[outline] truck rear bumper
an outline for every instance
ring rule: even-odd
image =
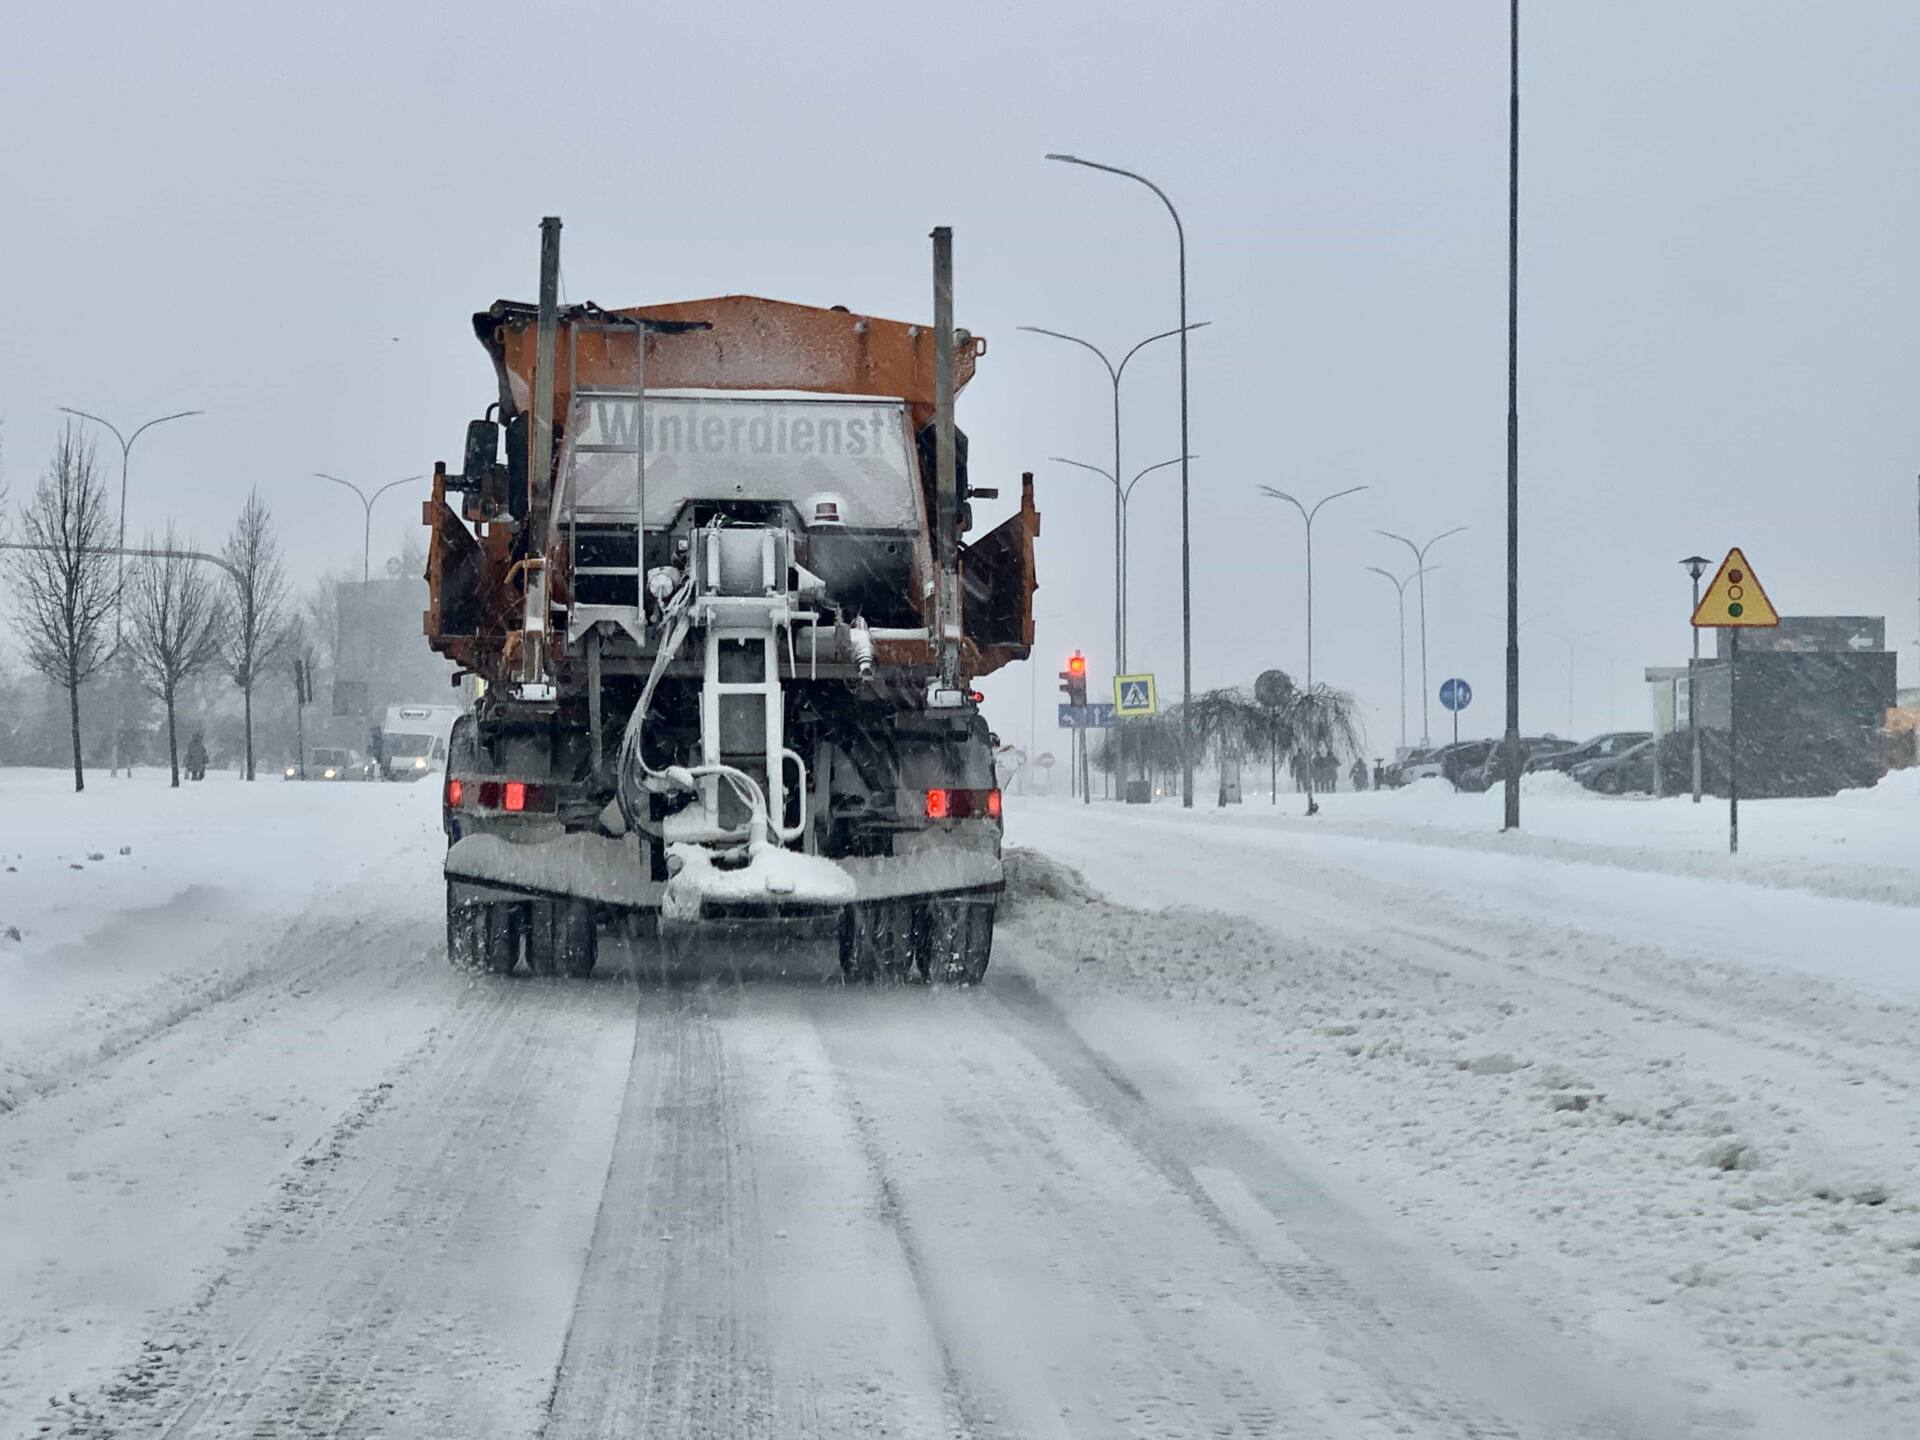
[[[647,878],[647,862],[636,838],[577,833],[519,844],[493,834],[471,834],[458,839],[448,851],[444,873],[460,900],[574,899],[629,912],[658,912],[667,907],[668,883]],[[851,903],[961,894],[997,895],[1002,885],[1002,865],[996,849],[956,844],[893,857],[851,857],[831,862],[851,881]],[[730,891],[723,899],[728,916],[837,911],[846,901],[812,905],[787,894],[767,892],[763,897]]]

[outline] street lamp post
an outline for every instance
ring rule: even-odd
[[[1325,496],[1309,508],[1294,496],[1270,486],[1262,485],[1257,488],[1266,496],[1290,503],[1302,514],[1305,529],[1306,578],[1306,688],[1309,724],[1307,764],[1308,784],[1308,815],[1316,814],[1318,810],[1312,787],[1312,772],[1318,753],[1315,747],[1317,738],[1311,731],[1314,710],[1313,669],[1313,579],[1312,556],[1313,522],[1319,509],[1331,501],[1367,489],[1365,485],[1356,486]]]
[[[1440,567],[1425,565],[1426,552],[1441,540],[1462,532],[1469,527],[1458,526],[1433,536],[1423,544],[1417,544],[1406,536],[1378,529],[1378,534],[1407,545],[1415,557],[1416,565],[1415,575],[1419,578],[1422,722],[1423,747],[1430,748],[1430,697],[1427,652],[1427,610],[1424,577],[1428,570]]]
[[[1520,822],[1519,690],[1520,684],[1518,555],[1519,551],[1519,476],[1518,375],[1517,347],[1520,123],[1519,77],[1520,73],[1520,0],[1510,0],[1509,199],[1507,485],[1507,602],[1505,744],[1507,753],[1503,830],[1518,829]]]
[[[342,486],[353,492],[363,505],[364,513],[363,540],[363,587],[370,581],[370,528],[373,503],[385,492],[400,485],[423,479],[425,475],[414,475],[390,482],[369,494],[353,483],[323,472],[314,472],[314,476]]]
[[[1177,241],[1179,317],[1180,407],[1181,502],[1183,699],[1181,728],[1183,808],[1192,808],[1194,801],[1193,768],[1191,749],[1192,650],[1190,507],[1190,460],[1188,350],[1186,251],[1183,222],[1170,199],[1158,185],[1138,173],[1067,154],[1049,153],[1046,159],[1102,171],[1133,180],[1149,188],[1164,204],[1175,225]]]
[[[1396,589],[1398,608],[1400,735],[1400,750],[1403,754],[1408,748],[1408,729],[1406,687],[1405,587],[1420,571],[1410,574],[1403,579],[1380,567],[1366,566],[1364,568],[1389,580]]]
[[[1171,330],[1152,335],[1134,345],[1116,365],[1096,346],[1082,338],[1035,326],[1019,326],[1019,330],[1046,336],[1077,345],[1093,353],[1108,371],[1112,388],[1113,439],[1114,459],[1111,473],[1085,465],[1079,466],[1106,475],[1115,488],[1114,536],[1115,556],[1115,674],[1127,673],[1123,570],[1124,495],[1117,477],[1122,473],[1121,382],[1126,366],[1138,352],[1151,343],[1203,327],[1211,322],[1197,322],[1180,330]],[[1080,462],[1061,461],[1072,465]]]
[[[1127,672],[1127,592],[1126,576],[1130,567],[1130,502],[1133,489],[1146,475],[1180,462],[1178,458],[1157,463],[1140,471],[1123,487],[1118,484],[1114,475],[1101,467],[1062,457],[1050,457],[1050,461],[1097,474],[1114,486],[1116,497],[1116,520],[1118,544],[1116,575],[1116,676]],[[1119,728],[1118,745],[1122,787],[1124,787],[1127,755],[1126,727],[1123,723]]]
[[[116,665],[123,640],[123,612],[127,494],[131,447],[143,432],[165,422],[204,414],[198,410],[176,412],[146,421],[126,436],[106,418],[76,408],[57,407],[60,412],[92,421],[107,428],[120,444],[123,452],[118,525],[116,546],[120,552],[117,562],[115,597],[115,645]],[[121,732],[124,728],[124,676],[117,676],[115,687],[115,717],[110,775],[119,774],[121,757]]]
[[[1688,670],[1689,721],[1691,760],[1692,799],[1695,804],[1701,803],[1703,790],[1703,772],[1701,739],[1698,721],[1698,671],[1700,656],[1700,629],[1694,626],[1691,630],[1692,648]],[[1705,556],[1692,555],[1678,562],[1689,572],[1692,584],[1693,608],[1697,612],[1700,600],[1700,585],[1703,574],[1714,563]]]
[[[1575,672],[1577,648],[1580,641],[1590,638],[1591,632],[1571,637],[1552,631],[1545,631],[1554,638],[1558,640],[1567,647],[1568,659],[1567,702],[1567,737],[1570,743],[1575,739],[1574,721]]]

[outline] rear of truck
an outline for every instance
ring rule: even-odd
[[[557,304],[500,304],[475,319],[500,381],[497,413],[471,424],[463,473],[435,470],[427,628],[434,645],[485,681],[479,704],[453,731],[445,783],[448,948],[455,962],[487,970],[586,975],[609,932],[646,946],[667,926],[757,926],[767,931],[832,928],[847,974],[978,981],[987,967],[1000,888],[1001,806],[990,735],[972,679],[1029,652],[1036,515],[1029,477],[1013,518],[970,545],[958,540],[971,519],[962,438],[942,437],[940,419],[984,346],[959,331],[944,358],[926,327],[739,296],[624,312]],[[943,558],[959,608],[941,608]]]

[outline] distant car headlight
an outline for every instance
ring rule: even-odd
[[[329,780],[336,778],[337,771],[333,767],[329,767],[323,770],[323,778]]]
[[[290,779],[294,778],[296,774],[296,768],[292,766],[287,766],[284,772],[285,778]]]
[[[423,757],[416,757],[413,763],[413,768],[417,770],[424,770],[427,766],[427,760]]]

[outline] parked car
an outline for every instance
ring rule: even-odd
[[[1582,762],[1571,768],[1570,775],[1581,785],[1602,794],[1651,793],[1654,788],[1656,749],[1655,741],[1650,737],[1610,755]]]
[[[1409,773],[1415,768],[1425,764],[1437,753],[1430,747],[1412,747],[1381,768],[1380,788],[1399,788],[1409,783],[1412,778],[1419,778]]]
[[[1403,767],[1404,783],[1435,777],[1444,777],[1456,786],[1462,786],[1463,778],[1485,762],[1488,752],[1499,742],[1485,739],[1460,742],[1439,747],[1417,763],[1410,762]]]
[[[1504,741],[1494,741],[1488,754],[1460,778],[1460,788],[1484,792],[1506,778]],[[1550,735],[1533,737],[1527,736],[1519,737],[1522,772],[1531,767],[1533,761],[1554,756],[1570,748],[1569,741]]]
[[[1530,759],[1525,768],[1527,774],[1550,770],[1569,774],[1575,766],[1589,761],[1611,757],[1652,738],[1650,732],[1638,731],[1604,732],[1581,744]]]
[[[377,775],[377,767],[358,751],[348,747],[314,747],[309,750],[307,765],[303,774],[297,766],[287,766],[283,776],[288,780],[306,780],[328,782],[355,782],[373,780]]]

